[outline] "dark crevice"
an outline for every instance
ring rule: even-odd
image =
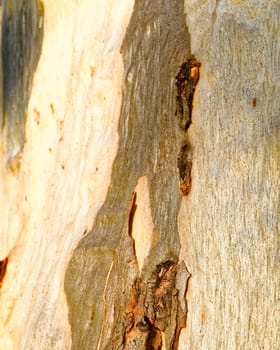
[[[176,98],[176,114],[179,120],[180,127],[186,132],[190,125],[192,121],[192,116],[193,100],[195,89],[199,79],[199,70],[201,63],[196,60],[194,56],[191,56],[187,61],[183,63],[178,74],[176,76],[177,95]]]
[[[161,350],[162,348],[162,334],[160,330],[152,324],[152,323],[146,315],[144,318],[144,320],[148,328],[148,334],[146,342],[146,350]]]
[[[177,162],[177,166],[179,170],[180,182],[180,189],[184,196],[188,195],[191,189],[191,179],[192,157],[192,148],[188,136],[188,130],[192,122],[192,118],[193,100],[196,86],[199,79],[199,71],[201,63],[196,60],[194,56],[191,56],[187,61],[183,63],[178,74],[176,76],[176,85],[177,89],[176,104],[176,113],[182,133],[182,145],[179,152]]]
[[[136,199],[137,193],[135,192],[134,191],[130,200],[130,205],[128,217],[128,233],[131,238],[132,236],[132,231],[133,221],[137,207],[136,203]]]
[[[3,280],[5,276],[8,262],[8,257],[4,259],[5,260],[0,261],[0,287],[1,287]]]

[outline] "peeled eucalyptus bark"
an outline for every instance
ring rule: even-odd
[[[279,204],[279,28],[280,10],[278,1],[261,1],[123,0],[93,1],[45,0],[41,3],[34,1],[2,1],[2,47],[3,103],[0,160],[0,349],[80,349],[276,349],[280,348],[278,292],[279,260],[278,220]]]
[[[186,25],[182,1],[157,1],[135,1],[134,10],[122,46],[122,51],[124,60],[123,95],[119,126],[119,145],[111,176],[111,185],[104,203],[96,218],[92,230],[79,244],[75,250],[66,273],[65,288],[69,305],[69,318],[73,333],[72,349],[95,347],[108,348],[158,348],[165,342],[167,348],[174,348],[177,344],[180,331],[185,325],[187,311],[184,298],[187,285],[188,273],[184,262],[180,261],[180,243],[178,233],[177,218],[182,196],[180,191],[177,158],[182,145],[186,143],[186,131],[180,128],[180,120],[176,113],[176,77],[183,63],[191,57],[189,35]],[[136,188],[138,182],[142,178],[146,179],[145,190],[151,206],[145,209],[150,211],[152,225],[149,246],[140,270],[138,263],[139,248],[133,237],[133,220],[138,214],[138,194]],[[85,305],[91,305],[85,313]],[[175,287],[180,284],[181,291]]]

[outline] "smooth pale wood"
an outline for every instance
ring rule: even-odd
[[[188,197],[184,198],[178,219],[178,225],[182,247],[181,254],[191,274],[187,293],[188,309],[187,328],[181,332],[179,349],[278,349],[280,345],[278,333],[277,295],[279,270],[276,264],[278,244],[277,237],[279,190],[279,47],[279,6],[276,1],[242,1],[222,2],[185,0],[185,6],[193,53],[202,63],[200,80],[196,90],[192,123],[189,134],[193,147],[192,189]],[[63,283],[66,267],[73,250],[85,232],[91,228],[95,217],[107,194],[113,162],[118,146],[117,129],[120,109],[123,66],[120,47],[133,7],[133,1],[46,1],[45,6],[45,27],[42,53],[34,80],[26,127],[26,140],[19,173],[11,173],[2,165],[0,172],[0,210],[1,214],[0,259],[9,258],[8,268],[1,291],[0,306],[0,349],[71,349],[71,338]],[[149,207],[146,185],[142,183],[142,208]],[[1,164],[5,164],[4,147],[1,151]],[[141,228],[142,216],[134,223]],[[148,251],[142,250],[143,258]]]
[[[137,185],[135,189],[136,197],[135,205],[138,206],[134,216],[132,226],[132,236],[134,240],[135,244],[135,252],[137,259],[140,271],[142,269],[145,259],[148,255],[152,241],[153,223],[152,219],[150,203],[148,183],[147,176],[142,176],[144,177],[139,178]]]
[[[111,168],[116,153],[118,140],[117,130],[121,98],[121,85],[123,70],[123,65],[120,48],[133,6],[133,1],[122,1],[121,7],[118,1],[45,1],[44,2],[45,13],[44,34],[42,53],[34,79],[26,126],[26,142],[22,156],[20,172],[10,173],[5,167],[4,142],[2,142],[0,186],[1,234],[0,251],[1,259],[9,257],[8,267],[1,291],[0,306],[0,349],[69,349],[72,341],[68,323],[66,300],[64,294],[64,273],[71,253],[79,240],[92,225],[95,216],[105,198],[110,181]]]

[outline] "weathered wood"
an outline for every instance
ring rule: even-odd
[[[119,127],[119,145],[111,176],[112,187],[109,189],[105,203],[96,218],[92,231],[81,242],[75,251],[66,275],[65,288],[70,307],[69,312],[70,322],[73,332],[73,348],[97,346],[98,341],[101,348],[141,348],[145,343],[147,348],[157,348],[151,344],[165,342],[167,348],[173,347],[181,328],[185,326],[181,313],[186,313],[186,307],[177,301],[175,284],[178,278],[185,278],[182,293],[185,294],[187,280],[184,275],[177,272],[179,261],[180,243],[178,238],[177,217],[181,198],[177,165],[177,156],[180,150],[180,143],[185,141],[185,130],[180,130],[179,116],[175,117],[177,92],[175,80],[181,66],[190,57],[190,44],[181,0],[172,2],[147,0],[136,2],[122,47],[124,62],[124,78],[122,106]],[[139,178],[146,175],[153,228],[150,249],[143,263],[141,271],[136,267],[138,247],[133,245],[129,232],[128,204]],[[83,312],[84,306],[90,300],[90,305],[99,305],[103,303],[103,317],[100,323],[100,315],[92,319],[90,315]],[[103,268],[103,283],[99,278],[97,283],[95,275],[100,266],[100,260],[108,261],[107,266]],[[81,260],[91,262],[90,272],[80,264]],[[105,292],[97,293],[95,289],[100,287],[101,282]],[[107,255],[112,255],[112,250],[114,254],[110,260]]]
[[[15,74],[3,51],[4,102],[5,124],[1,133],[0,176],[0,349],[209,349],[280,349],[278,288],[279,272],[279,134],[280,118],[279,97],[280,8],[277,0],[266,2],[259,0],[230,2],[179,0],[94,1],[44,0],[44,32],[38,65],[20,67],[31,71],[19,84],[31,86],[26,120],[22,113],[20,135],[24,137],[24,145],[15,162],[6,163],[13,146],[7,147],[9,133],[7,128],[13,95],[7,95],[6,87],[14,81],[7,77]],[[28,98],[28,90],[17,89],[16,104],[24,111]],[[2,46],[13,47],[13,34],[4,38],[2,29]],[[31,41],[31,50],[37,51],[39,42]],[[2,1],[1,6],[11,6],[12,2]],[[19,23],[19,11],[13,19]],[[28,3],[19,1],[18,6]]]

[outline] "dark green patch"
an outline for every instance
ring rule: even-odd
[[[8,163],[22,151],[25,138],[25,125],[28,103],[30,96],[33,76],[40,56],[43,36],[43,19],[44,13],[43,2],[36,0],[3,0],[2,31],[2,63],[3,85],[3,113],[2,128],[6,127],[6,143],[7,159]]]

